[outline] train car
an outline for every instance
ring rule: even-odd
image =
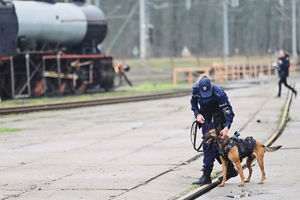
[[[77,94],[81,94],[90,88],[102,88],[106,90],[113,90],[115,73],[113,67],[113,57],[102,53],[99,46],[105,38],[107,33],[107,20],[102,10],[95,6],[86,4],[81,0],[74,0],[73,3],[59,3],[54,0],[22,1],[6,1],[0,0],[0,74],[1,94],[10,98],[33,97],[39,97],[45,94],[49,95],[59,95],[70,92]]]

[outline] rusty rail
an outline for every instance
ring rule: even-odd
[[[80,101],[74,102],[52,103],[40,105],[28,106],[20,106],[8,107],[0,108],[0,114],[4,115],[5,114],[13,114],[33,112],[40,111],[53,110],[62,109],[66,109],[82,107],[93,106],[113,104],[129,102],[134,102],[147,100],[151,100],[167,98],[177,97],[189,95],[191,91],[191,89],[180,89],[169,92],[154,93],[148,94],[132,95],[117,97],[105,98],[93,100]]]

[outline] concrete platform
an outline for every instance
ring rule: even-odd
[[[201,176],[202,160],[201,155],[193,150],[189,135],[193,116],[189,102],[190,96],[186,97],[102,106],[56,111],[39,112],[19,115],[0,116],[0,128],[20,128],[22,131],[0,133],[0,155],[1,159],[0,168],[0,199],[28,199],[32,200],[49,199],[112,199],[116,200],[131,199],[176,199],[192,190],[192,182]],[[231,135],[236,130],[241,130],[242,136],[252,135],[257,139],[263,142],[273,133],[276,128],[288,91],[283,87],[283,98],[274,98],[277,93],[277,77],[260,77],[254,84],[252,79],[242,81],[243,87],[231,85],[232,89],[226,91],[233,106],[236,115],[231,131]],[[284,149],[267,155],[266,159],[290,150]],[[299,92],[299,75],[290,76],[289,81],[297,80],[297,87]],[[221,167],[216,161],[214,171],[219,172]],[[272,184],[281,184],[280,177]],[[269,183],[270,173],[267,168],[268,178],[265,185]],[[272,163],[266,160],[267,164]],[[217,196],[207,196],[213,198]]]
[[[275,152],[265,154],[265,165],[266,177],[265,184],[261,185],[257,183],[260,181],[261,174],[260,169],[257,163],[253,168],[253,174],[251,182],[246,183],[244,187],[238,187],[240,179],[239,177],[233,178],[226,182],[225,187],[218,187],[206,194],[196,199],[203,199],[207,200],[212,199],[249,199],[262,200],[271,199],[273,200],[286,199],[296,200],[300,199],[299,189],[300,185],[299,181],[300,175],[299,169],[300,163],[300,145],[299,141],[300,119],[299,113],[300,109],[300,99],[298,96],[297,98],[293,98],[289,112],[289,116],[291,120],[287,125],[282,135],[273,145],[282,145],[281,149]],[[295,78],[295,87],[298,92],[300,91],[300,80]],[[248,176],[248,169],[244,169],[245,176]]]

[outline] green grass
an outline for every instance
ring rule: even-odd
[[[114,97],[119,97],[129,95],[136,95],[146,93],[166,92],[170,91],[170,92],[183,87],[190,86],[187,84],[178,84],[175,86],[169,81],[147,81],[136,87],[125,87],[120,90],[113,91],[109,92],[101,92],[90,94],[84,94],[76,96],[76,95],[57,97],[43,97],[39,98],[19,99],[5,100],[0,103],[0,108],[3,107],[21,106],[36,105],[56,103],[63,103],[68,102],[83,101],[101,99],[109,98]]]
[[[158,68],[179,67],[184,67],[211,66],[215,62],[219,62],[217,63],[223,62],[223,57],[203,57],[199,56],[201,57],[193,57],[181,58],[183,57],[175,58],[151,58],[146,60],[146,62],[150,67],[154,68]],[[234,56],[229,58],[229,62],[239,62],[243,63],[244,62],[267,61],[276,60],[276,58],[272,56],[248,56],[250,57],[242,56]],[[116,62],[123,62],[134,68],[135,67],[140,67],[140,60],[138,59],[126,59],[120,60],[116,59]]]
[[[17,128],[0,128],[0,133],[11,132],[21,131],[23,129]]]
[[[217,178],[218,175],[222,173],[223,172],[213,172],[211,175],[211,177],[212,179]]]
[[[184,192],[187,193],[196,189],[200,187],[200,185],[194,184],[192,184],[189,188],[189,189]],[[218,175],[222,173],[221,171],[216,171],[218,172],[214,172],[211,174],[211,178],[214,179],[218,177]]]
[[[189,191],[195,190],[196,189],[200,187],[200,185],[194,184],[192,184],[188,190]]]
[[[281,112],[278,120],[277,121],[278,126],[281,122],[283,117],[283,116],[285,108],[285,107],[284,105],[281,109]],[[291,117],[287,115],[284,120],[284,127],[285,127],[287,122],[291,121],[293,119]]]
[[[278,126],[281,122],[283,116],[283,112],[284,112],[285,107],[284,105],[281,109],[281,112],[279,117],[277,121]]]

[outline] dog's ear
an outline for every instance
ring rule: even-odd
[[[220,133],[222,129],[221,125],[218,125],[215,130],[216,130],[216,135],[219,136],[220,136]]]

